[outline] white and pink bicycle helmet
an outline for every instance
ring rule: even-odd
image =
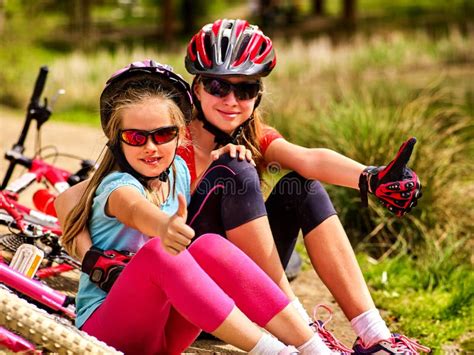
[[[268,75],[276,65],[276,57],[271,39],[264,35],[258,26],[250,25],[247,21],[238,19],[232,20],[220,19],[212,23],[205,25],[198,33],[193,36],[188,45],[185,65],[188,72],[194,75],[220,76],[233,75],[241,75],[263,77]]]

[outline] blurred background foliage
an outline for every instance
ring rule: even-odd
[[[53,119],[97,126],[98,98],[107,76],[130,61],[149,58],[170,64],[187,79],[192,79],[185,71],[183,62],[187,40],[204,24],[220,17],[249,19],[273,37],[279,64],[265,82],[267,91],[263,104],[268,122],[276,126],[288,140],[310,147],[328,147],[365,164],[384,165],[390,161],[403,141],[414,135],[419,140],[409,165],[418,173],[424,186],[423,197],[412,213],[401,219],[393,217],[372,198],[370,209],[360,209],[358,191],[332,186],[327,187],[353,245],[361,252],[361,263],[379,304],[390,311],[394,320],[438,349],[447,341],[465,341],[470,350],[474,331],[473,237],[474,203],[473,145],[474,81],[474,2],[469,0],[394,0],[296,0],[292,1],[178,0],[36,0],[0,0],[0,108],[21,114],[26,106],[39,66],[47,63],[51,70],[46,95],[51,98],[59,88],[66,88],[66,95],[55,104]],[[381,284],[381,272],[398,275],[397,281]],[[267,189],[278,180],[280,172],[266,174]],[[413,303],[406,305],[406,295],[413,297]]]

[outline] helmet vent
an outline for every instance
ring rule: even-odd
[[[212,58],[212,44],[210,35],[206,35],[204,38],[204,46],[206,53],[208,57]]]
[[[227,37],[223,37],[221,43],[221,58],[226,58],[226,55],[229,43],[229,39]]]
[[[248,45],[249,41],[250,43],[251,36],[247,35],[246,34],[243,38],[238,50],[236,58],[237,58],[238,61],[246,49]]]

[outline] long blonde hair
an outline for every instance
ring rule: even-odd
[[[186,144],[185,137],[185,119],[183,113],[172,98],[171,94],[163,90],[161,86],[147,83],[140,87],[130,87],[120,92],[109,100],[110,113],[110,118],[104,130],[104,132],[109,141],[108,145],[112,146],[119,143],[119,133],[122,126],[122,118],[121,113],[125,108],[145,102],[149,100],[158,100],[157,105],[166,105],[173,124],[179,127],[179,139],[181,145]],[[106,149],[103,157],[100,163],[99,167],[90,180],[85,191],[78,204],[68,213],[63,230],[63,234],[60,240],[67,252],[76,257],[76,241],[75,237],[88,226],[88,222],[91,214],[93,200],[96,190],[103,178],[112,172],[120,170],[115,156],[110,149]],[[151,189],[146,185],[147,196],[151,201],[156,203],[151,196]],[[175,172],[174,163],[173,165],[173,172]]]

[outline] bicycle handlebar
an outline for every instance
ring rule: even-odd
[[[26,168],[30,169],[32,165],[33,159],[27,157],[18,151],[14,150],[10,150],[5,153],[5,158],[11,162],[14,162],[14,164],[18,164],[25,167]]]
[[[51,112],[48,108],[46,104],[46,98],[44,105],[40,105],[39,100],[45,86],[47,75],[49,71],[47,66],[42,66],[37,77],[34,88],[33,93],[28,106],[28,110],[24,126],[19,139],[13,150],[19,146],[22,150],[21,151],[22,153],[24,149],[23,145],[32,120],[37,120],[37,129],[50,118]]]
[[[30,100],[30,105],[39,105],[39,100],[42,93],[45,85],[48,72],[49,71],[47,66],[42,66],[39,73],[37,78],[32,96]]]
[[[49,70],[47,66],[42,66],[37,77],[34,88],[27,111],[25,122],[19,139],[17,143],[13,145],[12,150],[21,154],[24,152],[24,143],[32,120],[36,120],[38,129],[49,119],[51,112],[45,103],[42,107],[39,103],[40,98],[45,86],[47,75]],[[17,162],[15,160],[11,160],[0,189],[5,189],[12,175]]]

